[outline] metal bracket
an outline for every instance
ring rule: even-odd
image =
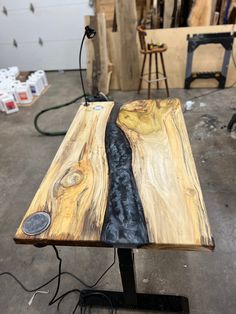
[[[187,35],[188,46],[187,55],[186,71],[185,78],[185,89],[189,89],[192,81],[196,79],[210,79],[215,78],[218,82],[218,88],[224,88],[226,80],[228,69],[229,62],[232,51],[233,42],[236,35],[236,33],[231,34],[230,32],[227,33],[221,33],[199,34]],[[200,72],[192,73],[192,68],[193,54],[196,49],[201,45],[205,45],[206,44],[221,44],[225,50],[225,52],[222,66],[221,71],[213,72]]]
[[[134,266],[134,261],[132,249],[118,248],[119,266],[123,288],[123,292],[119,292],[96,290],[85,290],[81,291],[79,302],[80,306],[111,307],[111,304],[114,309],[119,308],[126,308],[126,309],[147,311],[147,313],[154,311],[182,313],[189,314],[189,308],[188,299],[185,297],[177,295],[167,295],[161,294],[157,295],[151,294],[137,293],[136,290]]]

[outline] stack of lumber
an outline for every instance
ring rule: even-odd
[[[236,13],[236,0],[160,0],[135,0],[136,5],[137,19],[138,24],[145,25],[146,30],[147,29],[179,27],[194,26],[205,26],[214,25],[231,24],[235,23]],[[112,28],[116,21],[116,17],[115,13],[116,9],[116,0],[95,0],[95,14],[103,12],[106,18],[107,27]]]
[[[136,0],[115,0],[117,31],[113,33],[111,29],[107,28],[107,17],[106,13],[98,13],[94,16],[85,16],[85,23],[96,29],[98,35],[92,40],[87,42],[87,81],[89,92],[93,93],[98,90],[108,95],[109,89],[133,90],[135,85],[137,86],[139,78],[139,57],[137,33],[136,32],[137,21]],[[101,10],[101,5],[98,10]]]
[[[141,23],[150,28],[155,27],[160,29],[147,29],[147,42],[162,42],[167,44],[168,49],[164,56],[166,65],[169,84],[169,88],[183,88],[184,84],[187,43],[186,38],[187,34],[224,32],[228,32],[232,31],[232,25],[217,25],[220,24],[226,24],[235,19],[236,13],[236,0],[196,0],[192,1],[182,0],[165,0],[161,1],[147,0],[102,0],[100,1],[95,1],[95,16],[85,17],[85,23],[90,25],[96,29],[98,35],[91,41],[87,41],[87,81],[90,93],[94,94],[98,91],[108,94],[110,90],[120,90],[124,91],[137,89],[141,65],[141,57],[139,53],[139,44],[136,30],[136,26]],[[205,47],[200,47],[197,52],[196,60],[192,66],[199,71],[218,71],[221,67],[224,50],[220,46],[207,48]],[[215,81],[207,80],[198,80],[192,85],[195,87],[216,87]],[[234,70],[232,61],[230,61],[228,76],[226,86],[230,86],[234,80]],[[165,87],[160,83],[160,88]]]

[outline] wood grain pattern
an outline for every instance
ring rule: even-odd
[[[98,13],[96,17],[97,17],[97,33],[99,46],[100,62],[100,75],[98,83],[98,90],[102,92],[106,95],[109,93],[109,89],[112,70],[112,65],[109,59],[108,55],[108,51],[107,34],[106,25],[105,14],[103,13]]]
[[[17,243],[36,243],[59,244],[80,245],[99,242],[107,203],[108,185],[108,168],[105,150],[105,130],[108,119],[114,103],[112,102],[101,102],[99,103],[91,103],[89,107],[80,106],[78,112],[47,173],[32,202],[24,218],[37,211],[47,211],[51,216],[51,225],[48,230],[37,236],[27,236],[22,231],[22,222],[14,238]]]
[[[105,15],[104,13],[99,13],[95,16],[85,16],[85,25],[89,25],[96,30],[97,34],[94,38],[86,41],[87,63],[86,80],[88,89],[91,94],[96,94],[98,90],[105,94],[109,94],[109,89],[112,70],[112,65],[109,59],[108,54],[108,50],[107,35]]]
[[[210,25],[211,21],[212,11],[212,0],[204,1],[200,0],[196,0],[193,6],[188,19],[188,25],[192,27],[201,26],[206,26]]]
[[[196,249],[208,248],[212,249],[214,245],[200,186],[183,117],[180,102],[176,99],[169,99],[161,101],[152,100],[144,101],[135,101],[122,106],[118,116],[117,122],[126,135],[130,143],[132,150],[132,166],[134,175],[144,210],[150,243],[157,247],[168,247]]]
[[[127,247],[153,247],[159,249],[169,248],[198,250],[203,249],[213,249],[214,245],[198,178],[179,101],[174,99],[161,100],[135,101],[122,106],[114,106],[113,102],[91,103],[89,107],[81,106],[43,181],[38,190],[23,220],[29,217],[33,213],[41,211],[47,212],[51,218],[51,224],[47,230],[36,236],[28,236],[22,232],[22,221],[15,236],[16,243],[33,244],[44,244]]]
[[[121,60],[120,67],[120,78],[121,90],[135,90],[138,86],[140,72],[139,71],[139,57],[137,36],[136,29],[137,23],[136,0],[116,0],[116,12],[119,40],[117,47],[117,49],[120,49],[120,56]]]
[[[117,44],[119,41],[119,36],[120,36],[119,32],[113,32],[109,30],[107,31],[108,49],[109,59],[112,60],[112,71],[110,84],[110,88],[111,90],[115,90],[120,89],[120,66],[121,62],[120,53],[120,49],[118,49]]]
[[[172,20],[172,16],[174,5],[174,1],[172,0],[165,0],[164,3],[164,22],[163,24],[164,28],[170,28],[171,26]]]

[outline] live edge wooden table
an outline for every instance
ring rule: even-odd
[[[165,100],[145,100],[129,102],[119,108],[112,102],[102,102],[90,103],[89,106],[81,105],[70,127],[16,234],[14,239],[17,244],[114,247],[118,249],[118,253],[123,292],[101,291],[107,295],[115,308],[124,308],[189,313],[188,298],[177,295],[156,295],[136,293],[133,258],[133,248],[155,249],[214,250],[214,243],[194,162],[179,99],[167,99]],[[100,298],[95,294],[87,299],[86,294],[92,290],[85,290],[81,295],[81,305],[107,306],[107,300]]]

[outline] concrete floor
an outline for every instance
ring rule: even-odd
[[[215,252],[196,252],[141,250],[135,252],[138,291],[151,293],[166,292],[186,295],[189,299],[192,314],[236,314],[236,208],[235,177],[236,140],[229,135],[224,127],[234,112],[231,108],[236,107],[236,89],[222,91],[196,100],[192,110],[184,113],[194,156],[216,245]],[[24,108],[18,113],[7,116],[0,114],[0,232],[1,239],[0,248],[0,272],[7,271],[14,273],[29,288],[37,287],[56,274],[58,265],[52,247],[39,248],[23,245],[16,245],[13,240],[14,234],[57,150],[63,137],[42,137],[33,128],[33,117],[41,109],[70,100],[81,93],[78,73],[72,71],[66,73],[49,73],[48,76],[51,87],[31,108]],[[28,307],[28,302],[33,293],[25,293],[10,277],[0,277],[0,313],[8,314],[13,313],[47,314],[56,313],[56,305],[48,307],[48,302],[52,297],[56,285],[55,281],[43,290],[49,289],[51,293],[37,295],[32,305]],[[70,271],[89,283],[94,282],[102,271],[111,263],[113,256],[113,249],[61,247],[59,252],[63,258],[63,270]],[[48,130],[62,130],[68,128],[78,108],[78,103],[59,111],[48,114],[41,121],[41,125]],[[121,290],[121,285],[117,263],[99,284],[100,289]],[[192,96],[201,94],[207,90],[171,90],[171,96],[180,98],[183,103]],[[136,92],[111,92],[116,101],[121,102],[138,98]],[[71,313],[78,296],[73,295],[63,302],[60,313]],[[78,287],[83,288],[73,279],[65,276],[62,281],[61,292]],[[165,93],[154,91],[152,97],[165,97]],[[94,309],[91,313],[107,313],[107,311]],[[146,92],[142,92],[139,98],[146,98]],[[118,311],[118,313],[129,313],[129,311]]]

